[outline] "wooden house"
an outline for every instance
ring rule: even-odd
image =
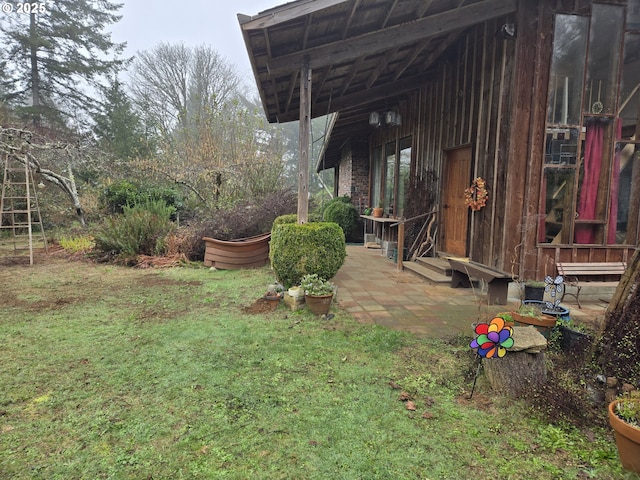
[[[638,246],[640,207],[640,0],[298,0],[251,16],[238,16],[266,115],[271,122],[285,122],[333,113],[330,130],[317,169],[335,169],[336,195],[348,194],[359,207],[382,205],[387,217],[409,219],[434,209],[434,252],[469,258],[484,265],[531,279],[554,273],[556,262],[602,262],[627,261]],[[486,185],[487,201],[469,206],[483,189],[475,189],[471,199],[464,193],[478,177]],[[407,231],[415,233],[425,217],[407,222]]]

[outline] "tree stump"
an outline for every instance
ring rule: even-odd
[[[514,346],[508,349],[506,355],[501,358],[495,358],[483,359],[483,368],[492,388],[507,395],[515,397],[536,390],[547,382],[547,377],[544,351],[547,346],[547,340],[532,326],[526,327],[513,327]]]

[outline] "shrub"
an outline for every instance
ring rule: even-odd
[[[278,226],[276,225],[297,223],[297,214],[286,214],[284,215],[278,216],[273,222],[273,224],[272,229]]]
[[[183,199],[181,193],[177,190],[172,188],[161,186],[152,186],[148,187],[135,184],[126,180],[111,184],[106,187],[101,196],[101,201],[109,213],[123,213],[126,206],[131,206],[143,204],[153,201],[163,201],[166,205],[174,208],[174,213],[183,208]]]
[[[174,225],[170,218],[175,211],[174,207],[168,206],[162,201],[149,201],[143,204],[132,206],[125,206],[123,214],[109,217],[95,234],[96,249],[106,253],[113,253],[128,256],[133,256],[138,254],[157,255],[164,253],[166,236],[174,230]]]
[[[330,222],[337,223],[342,229],[346,238],[351,238],[356,231],[358,226],[359,216],[355,208],[351,203],[347,203],[343,201],[333,201],[324,209],[323,220],[326,222]]]
[[[337,272],[344,262],[346,255],[345,235],[341,229],[336,223],[318,222],[305,224],[289,223],[279,224],[273,229],[270,247],[270,257],[272,266],[279,281],[288,287],[299,284],[303,276],[307,274],[315,274],[326,280],[331,279]]]

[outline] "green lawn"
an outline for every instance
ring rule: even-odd
[[[25,479],[370,479],[614,479],[635,478],[622,472],[609,430],[582,431],[548,424],[532,416],[522,404],[495,396],[481,380],[471,401],[468,397],[475,369],[467,338],[451,342],[417,339],[411,335],[357,323],[337,309],[333,320],[325,322],[305,312],[291,312],[282,305],[273,313],[254,315],[242,311],[259,297],[273,278],[268,270],[229,272],[187,268],[140,270],[59,259],[26,267],[0,265],[0,478]],[[399,398],[404,390],[417,408],[411,412]]]

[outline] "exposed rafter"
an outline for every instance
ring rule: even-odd
[[[374,31],[360,36],[338,41],[270,59],[267,66],[268,70],[272,74],[300,67],[303,63],[305,57],[309,57],[309,65],[312,70],[334,64],[351,61],[363,55],[370,55],[432,37],[463,28],[502,15],[513,13],[516,9],[516,0],[486,0],[430,16],[413,21]]]

